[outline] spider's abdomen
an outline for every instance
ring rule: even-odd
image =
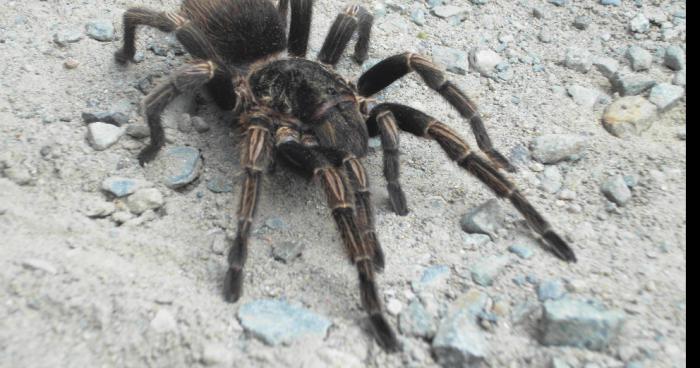
[[[219,55],[226,62],[231,64],[246,63],[254,61],[268,55],[286,50],[286,40],[283,20],[274,5],[269,0],[184,0],[181,9],[184,15],[205,33],[207,37]]]
[[[282,113],[292,115],[303,122],[306,130],[312,130],[321,146],[340,153],[349,153],[362,158],[367,152],[368,132],[357,103],[354,91],[343,78],[318,63],[301,59],[287,59],[274,61],[253,72],[249,79],[251,89],[257,100]]]

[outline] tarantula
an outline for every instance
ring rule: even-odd
[[[499,196],[510,200],[547,248],[564,261],[576,261],[573,251],[498,168],[514,172],[514,167],[493,146],[474,103],[429,60],[417,54],[405,53],[389,57],[365,72],[355,85],[333,70],[354,33],[358,34],[353,58],[360,64],[367,59],[373,17],[362,6],[351,5],[336,17],[315,62],[305,59],[312,15],[312,0],[280,0],[276,6],[268,0],[184,0],[178,11],[162,12],[141,8],[129,8],[123,16],[123,47],[115,53],[116,62],[124,65],[134,57],[136,26],[145,25],[167,32],[175,32],[176,37],[193,59],[156,87],[143,100],[145,118],[150,129],[150,143],[138,156],[141,165],[153,160],[164,143],[164,133],[160,116],[164,109],[177,95],[204,87],[220,108],[233,111],[244,137],[240,163],[245,172],[239,206],[237,234],[228,253],[229,268],[225,277],[223,294],[227,301],[236,302],[241,295],[248,241],[259,195],[261,176],[276,158],[321,182],[327,202],[351,261],[357,267],[362,304],[367,312],[378,343],[390,352],[399,348],[395,333],[383,314],[375,274],[384,268],[384,256],[375,231],[368,179],[361,160],[368,154],[368,137],[380,135],[383,152],[384,174],[392,208],[400,216],[409,212],[399,179],[399,130],[437,141],[449,158],[481,180]],[[372,96],[410,72],[417,72],[427,85],[442,96],[469,122],[484,157],[475,152],[451,128],[425,113],[400,104],[373,102]],[[287,27],[288,9],[292,19]]]

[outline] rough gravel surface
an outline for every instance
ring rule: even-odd
[[[164,113],[168,146],[197,148],[203,159],[178,162],[189,183],[166,186],[173,165],[164,149],[151,166],[141,167],[135,157],[147,142],[138,103],[164,76],[188,59],[173,37],[152,29],[139,29],[137,62],[125,68],[116,65],[111,54],[121,45],[121,14],[135,4],[165,11],[179,6],[176,0],[123,1],[1,0],[0,7],[0,234],[0,367],[190,367],[194,366],[349,367],[430,367],[461,360],[474,346],[432,349],[432,334],[400,334],[403,351],[387,355],[371,338],[365,312],[361,309],[355,269],[349,264],[319,187],[280,166],[265,176],[246,269],[245,294],[237,304],[224,302],[221,293],[226,266],[226,233],[233,234],[242,174],[238,161],[240,138],[229,113],[217,109],[205,95],[178,97]],[[456,65],[447,75],[477,102],[495,146],[517,164],[519,172],[508,175],[574,248],[579,262],[569,265],[552,256],[534,238],[510,203],[502,202],[504,224],[487,239],[462,231],[460,217],[495,196],[488,188],[446,158],[438,144],[406,134],[401,139],[401,175],[411,211],[405,218],[391,212],[382,172],[382,156],[375,139],[367,163],[379,237],[386,255],[386,270],[377,277],[385,304],[392,302],[388,317],[397,332],[401,313],[425,312],[436,328],[445,328],[462,295],[477,292],[485,302],[475,326],[460,331],[481,342],[474,365],[493,367],[686,367],[686,96],[657,114],[646,130],[621,139],[608,133],[600,119],[606,107],[621,96],[597,67],[567,67],[567,50],[581,50],[575,65],[592,65],[601,56],[617,60],[622,75],[633,73],[626,52],[632,45],[652,54],[651,66],[636,73],[659,84],[675,82],[685,88],[685,61],[664,65],[665,50],[672,45],[674,58],[685,54],[686,1],[560,1],[528,0],[448,1],[362,0],[376,16],[368,62],[356,66],[348,50],[337,68],[352,80],[381,59],[406,50],[430,56],[445,47],[457,50]],[[540,280],[562,280],[568,298],[594,300],[602,309],[624,312],[624,325],[603,349],[544,345],[541,329],[543,314],[537,291]],[[239,308],[248,303],[266,299],[283,300],[331,322],[325,335],[292,336],[286,344],[271,345],[241,325]],[[377,96],[380,100],[401,102],[426,111],[455,129],[476,148],[468,123],[415,75],[407,76]],[[553,134],[584,136],[587,146],[571,158],[544,165],[531,157],[531,143],[536,137]],[[97,150],[82,113],[120,112],[129,117],[108,145]],[[309,57],[315,57],[335,15],[347,4],[340,0],[315,0]],[[479,47],[496,51],[501,61],[486,77],[467,64],[466,55]],[[115,176],[149,184],[122,199],[102,189],[104,180]],[[600,187],[619,174],[632,194],[622,207],[608,200]],[[473,281],[472,272],[485,260],[510,257],[485,287]],[[273,257],[273,249],[287,242],[301,244],[301,255],[282,262]],[[580,105],[566,92],[577,85],[599,97]],[[557,186],[541,184],[543,170],[556,165]],[[458,8],[451,17],[441,18],[431,9],[442,3]],[[521,259],[507,250],[514,245],[530,248],[534,255]],[[445,270],[424,286],[424,270]],[[118,126],[124,122],[118,114],[102,122]],[[422,21],[412,21],[411,14],[422,13]],[[416,300],[425,308],[408,308]]]

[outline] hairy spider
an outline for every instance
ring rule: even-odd
[[[388,351],[399,347],[394,331],[383,315],[374,273],[384,268],[384,256],[376,235],[366,173],[361,160],[368,153],[368,136],[381,136],[385,175],[392,209],[401,216],[409,212],[399,180],[399,130],[437,141],[449,157],[483,182],[500,197],[509,199],[548,249],[565,261],[576,261],[572,250],[498,168],[514,171],[513,166],[494,148],[473,102],[430,61],[423,56],[407,53],[392,56],[380,62],[364,73],[355,85],[337,73],[334,68],[354,33],[359,33],[353,57],[359,64],[366,60],[373,17],[362,6],[352,5],[337,16],[315,61],[305,60],[312,13],[312,0],[280,0],[276,6],[268,0],[184,0],[178,11],[160,12],[142,8],[129,8],[123,17],[124,45],[115,54],[116,61],[124,65],[133,58],[135,51],[135,30],[138,25],[147,25],[165,32],[173,32],[193,59],[150,92],[143,100],[145,117],[151,132],[150,143],[137,157],[142,165],[154,159],[165,140],[160,116],[166,106],[179,94],[204,86],[220,108],[236,111],[238,125],[244,134],[241,163],[245,173],[239,207],[237,235],[228,254],[229,268],[225,277],[223,294],[227,301],[236,302],[241,295],[249,235],[258,200],[261,175],[277,157],[295,169],[317,179],[325,190],[327,202],[350,258],[358,270],[362,304],[368,314],[378,343]],[[391,103],[376,104],[370,97],[412,71],[417,72],[427,85],[442,96],[469,122],[484,157],[475,152],[451,129],[431,116],[407,106]],[[287,28],[287,10],[291,8],[291,21]]]

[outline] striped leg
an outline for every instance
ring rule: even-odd
[[[344,167],[354,191],[356,217],[358,225],[368,245],[373,251],[373,259],[375,267],[379,271],[383,270],[385,264],[384,255],[375,230],[374,218],[369,191],[369,183],[364,166],[360,160],[354,157],[344,160]]]
[[[360,64],[367,59],[369,44],[369,39],[373,20],[373,16],[364,8],[358,5],[351,5],[346,8],[344,12],[338,15],[330,30],[318,55],[318,61],[335,67],[352,36],[359,27],[358,38],[354,55],[355,60]]]
[[[309,173],[319,180],[326,194],[327,202],[351,261],[355,264],[358,272],[362,303],[369,316],[378,343],[387,350],[392,351],[399,349],[399,345],[393,330],[383,315],[382,306],[375,279],[375,272],[373,260],[374,251],[363,238],[357,223],[353,208],[352,193],[349,183],[341,168],[332,167],[325,157],[320,153],[302,143],[297,132],[283,127],[276,133],[276,142],[277,150],[285,159]]]
[[[491,163],[472,151],[465,141],[461,138],[450,128],[432,117],[412,108],[397,104],[380,104],[374,108],[368,121],[370,131],[378,129],[376,125],[385,111],[391,111],[396,118],[400,129],[416,135],[437,141],[449,157],[484,183],[500,197],[508,199],[524,217],[528,225],[537,235],[539,240],[546,245],[549,250],[564,261],[575,262],[576,258],[574,252],[558,234],[554,232],[550,225],[544,218],[504,175],[499,172]]]
[[[307,52],[309,35],[312,17],[313,7],[313,0],[291,0],[291,19],[289,32],[288,45],[289,54],[298,57],[305,57]]]
[[[233,244],[229,250],[228,259],[229,268],[225,277],[224,286],[224,296],[227,301],[234,302],[238,300],[241,295],[244,276],[243,268],[247,257],[247,249],[250,232],[258,201],[261,179],[263,172],[270,164],[272,160],[272,139],[271,132],[274,128],[270,118],[259,114],[242,117],[242,122],[247,128],[241,155],[241,166],[245,171],[245,178],[243,184],[237,216],[238,220],[237,234]]]
[[[122,48],[115,53],[115,60],[120,64],[125,64],[133,59],[135,51],[136,28],[140,25],[147,25],[158,29],[164,32],[174,32],[178,26],[182,25],[186,21],[183,17],[174,12],[160,12],[140,7],[127,9],[123,16],[123,33],[124,42]]]
[[[410,72],[416,71],[430,88],[436,91],[448,101],[453,107],[457,109],[461,116],[468,120],[479,147],[489,158],[494,164],[511,172],[515,172],[515,167],[509,163],[507,159],[495,149],[488,135],[482,119],[473,101],[455,85],[445,78],[445,74],[441,71],[431,62],[422,56],[415,54],[405,53],[390,57],[380,62],[371,68],[360,77],[357,85],[360,95],[368,97],[380,91]]]
[[[399,180],[400,173],[399,156],[399,134],[396,119],[390,110],[387,109],[377,114],[373,120],[374,124],[369,124],[368,129],[371,136],[380,135],[382,144],[383,156],[384,175],[387,182],[387,189],[389,194],[390,202],[395,213],[401,216],[407,215],[409,211],[407,206],[407,202]]]

